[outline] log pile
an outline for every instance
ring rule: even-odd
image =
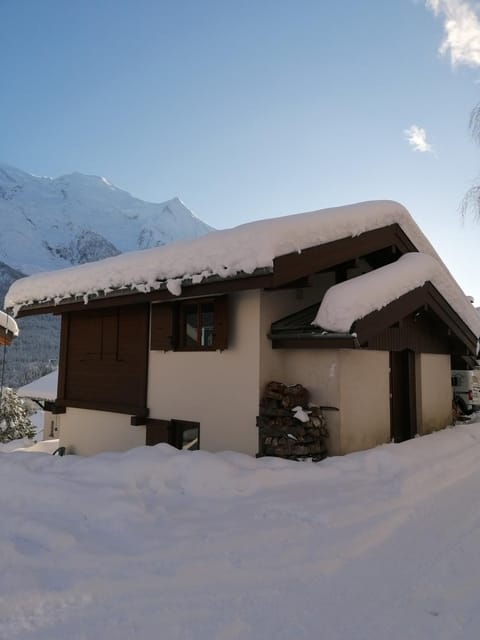
[[[315,461],[325,458],[327,454],[326,441],[328,434],[325,417],[320,407],[309,404],[309,391],[300,384],[288,385],[273,381],[268,383],[261,400],[257,426],[259,430],[259,456],[273,456],[291,459],[301,459],[310,458]]]

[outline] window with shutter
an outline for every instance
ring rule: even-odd
[[[203,351],[222,350],[228,348],[228,296],[220,296],[215,298],[190,300],[186,301],[153,304],[151,316],[151,350]]]

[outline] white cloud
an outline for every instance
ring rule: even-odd
[[[442,16],[444,23],[444,38],[439,50],[442,55],[450,54],[452,66],[463,65],[474,67],[480,66],[480,20],[471,3],[467,0],[425,0],[425,4],[437,16]]]
[[[408,128],[404,130],[405,138],[415,151],[424,152],[433,152],[431,145],[427,142],[426,137],[426,132],[423,128],[413,125]]]

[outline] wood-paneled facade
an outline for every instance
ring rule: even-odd
[[[81,312],[70,312],[62,315],[61,337],[61,346],[57,405],[61,407],[74,407],[140,415],[147,415],[147,399],[146,394],[150,311],[148,303],[110,309],[88,310]]]

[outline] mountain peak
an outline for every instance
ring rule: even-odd
[[[113,185],[106,177],[75,172],[55,178],[38,177],[5,164],[0,164],[0,219],[4,230],[0,237],[0,260],[13,267],[27,273],[64,267],[82,261],[90,261],[121,252],[165,244],[177,240],[194,238],[206,233],[212,229],[194,215],[178,197],[159,203],[146,202]]]

